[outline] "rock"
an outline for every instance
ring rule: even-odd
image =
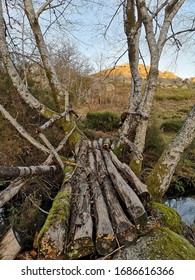
[[[123,249],[114,255],[113,259],[116,260],[195,260],[195,247],[193,246],[183,237],[167,228],[160,227],[151,232],[146,235],[139,238],[136,243],[131,245],[128,247]]]

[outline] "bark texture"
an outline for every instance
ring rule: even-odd
[[[192,141],[195,137],[195,105],[194,105],[187,118],[182,128],[163,153],[161,157],[153,170],[149,176],[147,180],[147,184],[150,192],[154,200],[159,201],[162,197],[169,187],[170,182],[176,167],[185,149],[190,145]]]

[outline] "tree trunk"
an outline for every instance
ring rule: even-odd
[[[143,184],[140,180],[131,169],[129,166],[124,163],[121,163],[118,159],[116,155],[111,151],[110,150],[110,155],[113,163],[114,163],[118,170],[122,171],[122,172],[126,178],[127,178],[130,183],[132,187],[139,197],[144,204],[146,204],[150,199],[150,194],[147,188],[147,185]]]
[[[55,102],[57,107],[60,112],[66,111],[69,107],[69,96],[68,92],[63,90],[55,69],[51,61],[41,30],[40,26],[38,22],[38,17],[36,16],[32,2],[32,0],[24,0],[25,12],[28,19],[35,38],[41,57],[44,67],[47,78],[52,91]],[[70,119],[68,113],[66,116],[66,120],[69,121]]]
[[[183,126],[176,136],[169,145],[163,153],[161,157],[146,181],[148,188],[154,200],[158,201],[162,199],[162,197],[167,190],[176,167],[184,151],[190,144],[193,140],[195,136],[195,104],[189,114]]]
[[[25,86],[16,69],[10,57],[10,56],[7,45],[5,35],[5,28],[3,16],[2,0],[0,0],[0,51],[4,65],[11,79],[13,84],[17,90],[18,93],[24,101],[28,104],[33,108],[34,108],[39,112],[45,117],[48,118],[52,117],[57,114],[56,113],[37,100],[29,91],[27,87]]]

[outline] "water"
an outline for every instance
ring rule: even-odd
[[[174,199],[170,199],[165,202],[165,204],[171,207],[177,211],[181,217],[182,220],[189,226],[194,228],[195,226],[195,197],[182,197],[180,198]]]

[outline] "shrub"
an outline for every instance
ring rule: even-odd
[[[148,150],[154,150],[158,152],[159,152],[159,155],[163,151],[165,147],[165,143],[163,138],[161,134],[163,134],[162,133],[159,127],[158,128],[155,124],[151,124],[148,128],[146,136],[146,142],[145,149]]]
[[[161,130],[162,128],[164,132],[178,132],[181,128],[184,122],[182,119],[180,119],[176,118],[178,119],[170,119],[161,124]]]
[[[110,131],[119,127],[120,117],[115,114],[111,112],[88,112],[86,116],[86,126],[91,129],[100,130],[105,132]]]

